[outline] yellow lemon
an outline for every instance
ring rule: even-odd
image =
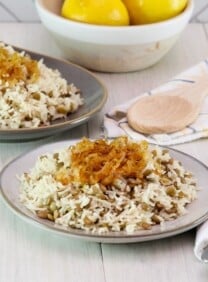
[[[126,6],[129,12],[130,19],[130,23],[134,25],[141,24],[145,24],[157,22],[172,18],[173,17],[179,14],[183,11],[187,4],[188,0],[123,0],[123,2]]]
[[[61,15],[66,18],[76,21],[83,22],[91,24],[105,25],[120,26],[125,25],[129,25],[129,15],[127,9],[122,1],[123,0],[65,0],[62,6]]]

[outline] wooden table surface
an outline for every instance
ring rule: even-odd
[[[81,282],[134,282],[138,281],[147,282],[208,282],[208,266],[199,262],[194,255],[193,250],[195,235],[195,230],[169,238],[165,239],[142,243],[117,245],[93,243],[55,235],[24,222],[8,209],[1,198],[0,205],[0,282],[56,282],[60,281]],[[208,56],[208,25],[196,24],[189,24],[179,41],[162,61],[153,67],[139,72],[120,74],[113,74],[95,73],[105,84],[109,93],[109,98],[104,108],[100,114],[89,122],[74,129],[58,135],[41,140],[26,142],[20,142],[12,143],[0,142],[0,165],[2,166],[21,153],[45,143],[62,140],[67,140],[87,136],[97,138],[102,134],[101,128],[104,113],[114,106],[159,85],[180,72],[194,65]],[[46,54],[59,57],[60,53],[49,35],[40,23],[0,23],[0,40]],[[190,143],[176,146],[175,147],[196,157],[208,165],[208,140],[204,139]]]

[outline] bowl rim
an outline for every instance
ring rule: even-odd
[[[67,19],[47,9],[44,4],[47,4],[46,0],[36,0],[36,7],[42,22],[51,34],[53,35],[54,39],[61,48],[68,48],[69,42],[75,46],[85,43],[101,48],[111,46],[135,46],[170,40],[170,43],[167,43],[168,45],[174,43],[182,31],[183,31],[190,19],[193,11],[194,4],[194,0],[189,0],[185,10],[177,16],[167,20],[156,23],[141,25],[119,26],[96,25],[78,22]],[[89,45],[82,48],[90,48]],[[60,6],[61,2],[59,2]]]
[[[68,25],[76,26],[82,28],[86,28],[92,30],[99,28],[100,31],[107,30],[116,31],[123,30],[121,31],[128,30],[136,30],[136,29],[140,30],[144,29],[144,31],[150,28],[150,27],[159,29],[163,26],[170,25],[187,17],[190,18],[193,11],[194,5],[194,0],[188,0],[188,2],[184,10],[179,14],[171,18],[159,22],[144,24],[136,25],[118,26],[102,25],[86,23],[75,21],[65,18],[60,15],[56,14],[47,8],[43,4],[44,0],[35,0],[35,3],[36,7],[57,20]]]

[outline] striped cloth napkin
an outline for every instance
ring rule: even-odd
[[[200,62],[200,63],[177,76],[163,85],[153,90],[147,92],[123,104],[117,106],[110,110],[104,117],[104,128],[106,132],[106,137],[113,138],[117,137],[121,135],[127,135],[132,138],[136,140],[146,140],[150,143],[159,145],[168,146],[192,141],[197,139],[204,138],[208,137],[208,96],[206,97],[202,106],[201,111],[196,121],[182,130],[173,133],[167,134],[159,134],[147,135],[137,132],[131,128],[128,124],[126,114],[129,107],[139,99],[144,96],[150,95],[165,94],[167,91],[173,93],[176,91],[176,93],[181,92],[187,93],[189,96],[189,88],[193,88],[198,89],[200,83],[208,81],[208,60]]]
[[[194,252],[197,258],[201,261],[208,263],[208,221],[202,224],[202,225],[198,227],[196,235],[194,250]]]

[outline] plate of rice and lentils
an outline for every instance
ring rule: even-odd
[[[21,140],[45,137],[69,129],[87,121],[103,108],[107,98],[107,93],[104,85],[90,72],[72,63],[14,47],[1,42],[0,47],[0,140]]]
[[[19,157],[11,162],[2,170],[0,178],[1,193],[7,205],[21,218],[38,227],[59,234],[97,242],[110,243],[129,243],[160,239],[182,233],[195,227],[208,218],[207,202],[208,194],[208,178],[206,177],[208,170],[206,166],[194,158],[177,150],[150,145],[145,141],[134,141],[122,136],[113,140],[103,139],[92,140],[84,137],[80,140],[73,140],[44,145]]]

